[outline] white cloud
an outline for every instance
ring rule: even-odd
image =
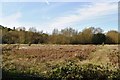
[[[45,1],[47,4],[47,5],[51,4],[47,1],[49,0],[45,0]]]
[[[49,28],[43,24],[39,24],[26,22],[21,22],[20,19],[22,19],[22,13],[20,12],[16,12],[16,13],[3,17],[3,15],[1,19],[0,17],[0,25],[4,25],[3,26],[11,28],[16,27],[16,28],[19,27],[25,27],[27,31],[30,27],[37,27],[35,28],[39,31],[43,30],[45,32],[51,32],[49,31],[53,29]],[[47,18],[49,18],[48,16]]]
[[[13,14],[5,17],[1,17],[3,18],[0,20],[1,23],[0,24],[4,26],[6,26],[12,28],[15,26],[17,26],[17,27],[21,26],[19,20],[22,16],[23,15],[19,12],[17,12]]]
[[[72,25],[77,22],[88,20],[98,17],[100,17],[104,15],[110,14],[114,12],[117,13],[117,6],[118,8],[117,3],[96,3],[98,4],[94,4],[90,6],[80,9],[82,8],[80,8],[75,11],[74,10],[74,14],[70,14],[66,16],[62,16],[58,17],[52,21],[53,22],[48,25],[49,26],[55,28],[59,28],[60,29],[70,25]]]
[[[95,4],[94,2],[94,4],[87,7],[81,8],[79,8],[72,12],[74,13],[70,14],[69,14],[65,16],[61,16],[57,17],[56,18],[51,20],[51,21],[47,23],[47,21],[44,25],[44,23],[39,24],[31,23],[27,23],[21,22],[18,20],[22,19],[22,14],[21,12],[17,12],[13,14],[2,18],[2,20],[0,20],[0,24],[4,26],[6,26],[12,28],[15,26],[16,27],[18,27],[25,26],[27,30],[30,27],[35,27],[39,30],[42,30],[46,32],[47,30],[48,34],[50,32],[51,34],[51,30],[54,28],[61,29],[67,27],[69,27],[69,25],[73,25],[77,22],[80,22],[94,19],[98,17],[102,17],[103,15],[107,15],[115,12],[116,13],[117,13],[118,5],[115,3],[99,3]]]

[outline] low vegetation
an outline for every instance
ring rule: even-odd
[[[118,46],[116,45],[103,45],[105,46],[99,45],[100,46],[92,45],[36,45],[34,44],[30,46],[28,45],[20,45],[18,49],[17,46],[15,49],[14,46],[11,50],[4,52],[3,57],[3,67],[2,65],[3,73],[3,80],[8,80],[10,79],[15,80],[19,80],[23,79],[32,80],[36,79],[43,80],[87,80],[119,80],[120,78],[120,73],[119,64],[120,64],[118,60],[119,59],[119,55]],[[10,45],[6,47],[13,46],[14,45]],[[3,45],[4,48],[7,45]]]
[[[92,27],[88,28],[85,29],[80,32],[72,28],[68,28],[62,29],[59,31],[58,29],[54,29],[52,33],[53,34],[43,33],[43,31],[38,31],[34,28],[30,28],[27,32],[25,28],[25,27],[14,28],[12,29],[0,25],[0,38],[3,44],[0,47],[2,46],[2,51],[3,55],[0,55],[1,56],[3,57],[2,68],[3,76],[2,80],[54,80],[120,80],[120,52],[118,48],[118,44],[120,44],[120,34],[118,31],[112,30],[105,33],[102,32],[104,31],[100,28],[96,28]]]

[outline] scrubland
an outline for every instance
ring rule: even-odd
[[[37,78],[37,79],[42,80],[40,79],[47,80],[45,79],[52,80],[89,80],[87,79],[92,80],[119,80],[120,78],[120,62],[119,58],[120,54],[118,45],[74,45],[38,45],[32,44],[31,46],[25,45],[19,45],[19,46],[15,44],[13,45],[2,45],[2,59],[3,79],[21,80],[22,79],[33,80]]]

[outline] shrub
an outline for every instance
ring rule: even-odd
[[[48,73],[50,74],[49,77],[50,79],[61,80],[109,80],[118,79],[116,80],[120,79],[120,72],[119,72],[120,70],[116,70],[116,71],[111,70],[106,67],[98,65],[89,64],[85,65],[80,65],[82,66],[75,64],[76,63],[70,61],[70,63],[69,61],[66,65],[62,66],[58,65]]]

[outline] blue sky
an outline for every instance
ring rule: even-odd
[[[47,2],[3,2],[2,5],[2,21],[0,21],[0,25],[1,23],[4,27],[5,26],[12,28],[15,26],[16,27],[26,27],[26,29],[29,29],[30,27],[34,27],[38,30],[40,31],[42,30],[45,32],[51,33],[51,31],[55,28],[59,29],[59,30],[67,27],[71,27],[79,31],[83,30],[84,28],[91,27],[98,27],[102,28],[105,32],[111,30],[118,30],[118,4],[117,2],[113,3],[109,2],[103,3],[82,2],[49,2],[45,1]]]

